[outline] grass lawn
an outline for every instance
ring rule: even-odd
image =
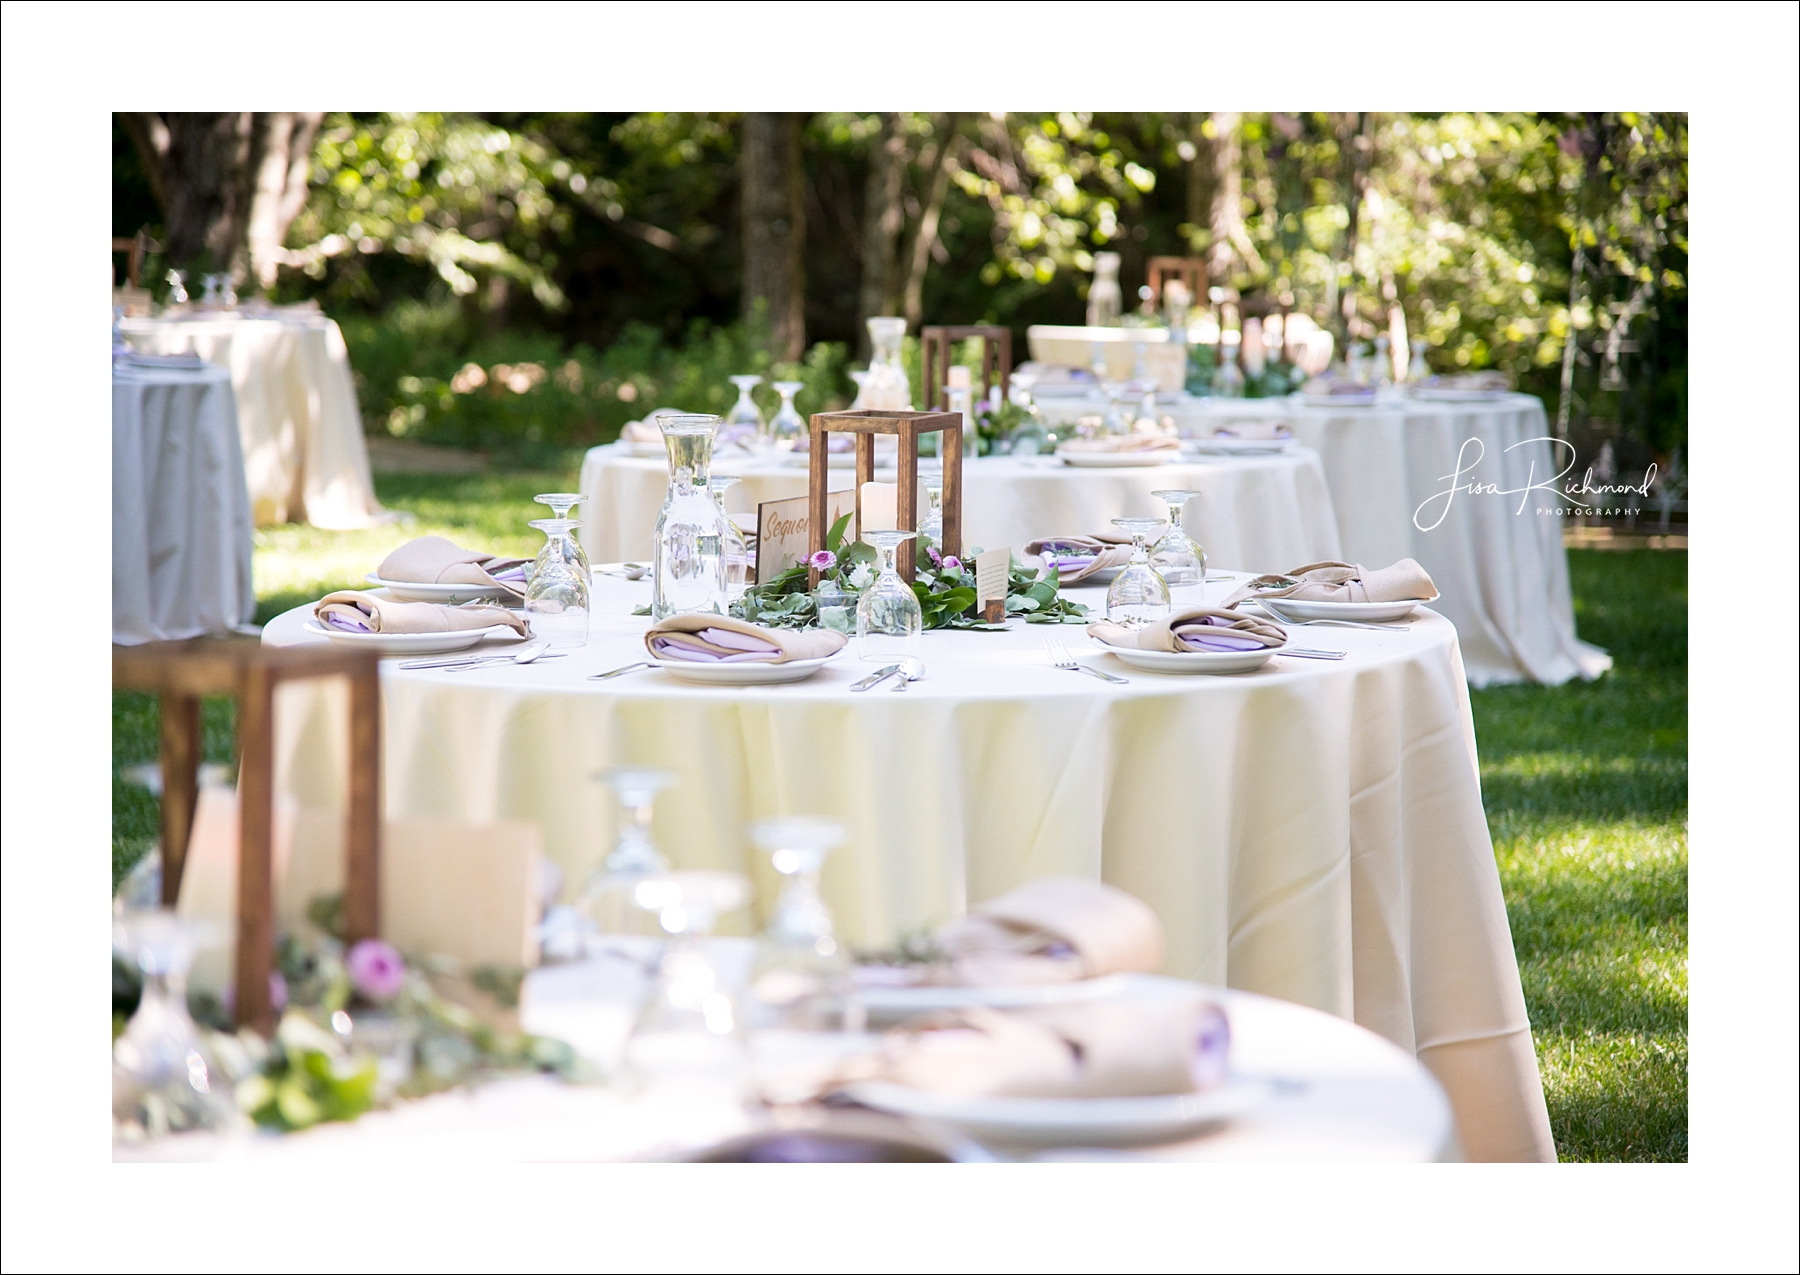
[[[1515,686],[1472,692],[1486,805],[1560,1157],[1565,1160],[1686,1160],[1687,1151],[1686,553],[1576,551],[1570,555],[1579,630],[1614,654],[1615,670],[1595,683],[1554,688]],[[493,472],[475,475],[378,474],[376,490],[385,505],[414,514],[415,522],[363,532],[327,532],[307,527],[275,527],[257,532],[255,568],[259,623],[337,587],[360,587],[363,576],[388,550],[414,535],[436,532],[473,547],[530,554],[542,540],[523,524],[546,511],[530,499],[538,492],[573,489],[574,467],[559,473]],[[148,695],[114,695],[113,872],[115,885],[157,836],[157,798],[120,777],[120,768],[157,757],[156,709]],[[209,702],[204,710],[206,759],[231,761],[233,726],[228,702]]]

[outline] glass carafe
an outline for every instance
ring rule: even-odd
[[[721,512],[725,515],[724,536],[725,575],[728,600],[734,601],[744,593],[750,581],[751,555],[748,544],[725,504],[725,492],[743,480],[737,477],[717,477],[710,479],[709,485]]]
[[[1116,327],[1121,325],[1123,299],[1119,282],[1120,254],[1111,252],[1094,253],[1094,278],[1089,290],[1087,308],[1087,327]]]
[[[878,316],[866,320],[871,339],[872,353],[868,376],[860,396],[863,407],[874,410],[910,410],[912,405],[909,384],[902,358],[902,346],[907,324],[903,317]]]
[[[794,402],[795,396],[804,386],[803,382],[783,381],[774,383],[773,387],[782,398],[776,414],[769,424],[769,441],[779,451],[792,451],[800,440],[808,436],[809,429],[808,422],[797,410]]]
[[[668,491],[655,528],[652,616],[659,620],[675,614],[696,612],[725,614],[728,606],[725,553],[725,514],[709,489],[713,442],[721,422],[718,416],[673,414],[660,418],[658,423],[666,444],[670,474]]]

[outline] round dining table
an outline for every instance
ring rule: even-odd
[[[1300,444],[1321,457],[1345,560],[1378,569],[1410,556],[1429,571],[1442,596],[1433,606],[1457,626],[1467,673],[1475,687],[1528,680],[1553,686],[1577,677],[1592,680],[1612,665],[1604,651],[1577,638],[1562,527],[1570,502],[1553,488],[1578,476],[1556,477],[1572,460],[1572,450],[1553,441],[1541,400],[1513,392],[1481,400],[1446,401],[1389,388],[1370,404],[1346,405],[1299,394],[1276,399],[1177,398],[1158,407],[1187,436],[1206,435],[1237,420],[1287,423]],[[1039,404],[1049,422],[1064,425],[1104,409],[1086,398],[1045,398]],[[1270,569],[1285,570],[1322,559],[1297,557]]]
[[[257,526],[300,521],[330,530],[369,527],[389,517],[376,499],[360,412],[343,335],[336,322],[312,307],[269,307],[262,309],[176,310],[154,318],[130,318],[120,321],[120,332],[134,348],[153,354],[193,353],[228,370],[236,399],[244,467]]]
[[[253,529],[232,390],[226,370],[207,364],[192,368],[144,365],[123,357],[114,363],[112,378],[112,515],[113,643],[129,645],[230,633],[253,621],[256,607],[252,573]]]
[[[626,580],[598,565],[588,642],[557,657],[459,670],[382,664],[384,785],[388,817],[536,821],[571,898],[607,852],[619,814],[596,772],[620,763],[661,767],[675,778],[655,806],[655,840],[677,866],[739,871],[754,879],[765,911],[779,886],[745,833],[751,821],[793,814],[826,815],[848,828],[847,844],[826,863],[822,889],[846,940],[873,949],[939,925],[1031,878],[1062,873],[1106,880],[1150,904],[1167,934],[1163,973],[1289,1000],[1358,1023],[1419,1058],[1449,1093],[1463,1147],[1472,1159],[1553,1159],[1554,1150],[1481,795],[1467,685],[1455,625],[1428,607],[1380,629],[1317,627],[1295,630],[1291,645],[1342,653],[1340,660],[1277,655],[1257,671],[1222,677],[1139,672],[1087,640],[1081,627],[1011,623],[1004,631],[933,631],[922,636],[923,677],[902,690],[849,688],[870,669],[855,643],[805,681],[785,685],[710,687],[649,667],[599,681],[595,676],[645,659],[647,582]],[[345,696],[305,682],[280,689],[276,743],[278,783],[309,807],[342,808]],[[300,607],[265,626],[265,643],[315,641]],[[1056,667],[1045,638],[1053,637],[1123,685]],[[1177,591],[1177,605],[1220,602],[1234,585],[1233,578]],[[1072,588],[1067,596],[1099,610],[1104,591]]]
[[[1034,539],[1116,532],[1112,518],[1164,516],[1165,506],[1151,493],[1170,489],[1196,492],[1183,511],[1184,530],[1205,548],[1210,560],[1274,571],[1298,563],[1335,559],[1339,552],[1338,529],[1319,456],[1305,447],[1271,455],[1231,457],[1180,456],[1153,467],[1074,468],[1053,457],[984,457],[963,462],[963,547],[1022,549]],[[667,459],[659,451],[615,442],[587,452],[580,476],[582,541],[592,561],[650,561],[653,529],[668,487]],[[727,509],[752,528],[758,503],[806,495],[808,468],[791,456],[759,460],[734,448],[718,454],[712,474],[743,480],[724,494]],[[854,481],[852,468],[832,468],[829,489],[848,489]],[[878,481],[895,481],[894,471],[877,469]]]

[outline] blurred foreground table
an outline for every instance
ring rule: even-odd
[[[368,1167],[369,1163],[423,1165],[683,1159],[721,1142],[763,1130],[828,1130],[836,1114],[815,1105],[770,1108],[744,1103],[730,1092],[567,1084],[548,1076],[510,1079],[401,1104],[348,1124],[324,1125],[294,1135],[185,1135],[142,1146],[114,1148],[118,1161],[224,1160]],[[934,1134],[947,1157],[967,1162],[995,1159],[1130,1159],[1243,1162],[1426,1162],[1461,1158],[1449,1106],[1439,1085],[1415,1060],[1374,1034],[1326,1014],[1253,994],[1215,989],[1232,1025],[1234,1073],[1275,1081],[1272,1094],[1254,1109],[1211,1132],[1175,1143],[1136,1148],[1031,1148],[984,1145]],[[531,977],[588,989],[586,996],[554,997],[534,1015],[529,979],[522,1014],[526,1028],[555,1033],[574,1019],[623,1038],[632,1004],[610,969],[551,967]],[[766,1034],[751,1038],[752,1068],[795,1053],[795,1039]]]
[[[593,774],[619,763],[665,767],[676,783],[656,804],[655,839],[677,867],[741,871],[772,904],[778,883],[744,833],[751,820],[809,813],[842,821],[850,840],[826,865],[822,888],[846,941],[881,948],[1042,874],[1103,878],[1153,906],[1168,937],[1163,973],[1277,997],[1355,1021],[1418,1057],[1449,1091],[1464,1148],[1473,1159],[1551,1159],[1554,1151],[1480,791],[1467,687],[1454,626],[1427,608],[1384,630],[1307,628],[1303,645],[1347,651],[1338,663],[1278,655],[1259,671],[1229,677],[1138,673],[1087,643],[1081,628],[1013,624],[1004,632],[932,632],[921,643],[926,675],[906,692],[847,690],[869,668],[854,649],[804,682],[782,686],[701,687],[654,669],[596,683],[589,676],[643,659],[649,584],[598,575],[589,643],[564,658],[454,672],[383,665],[386,812],[390,818],[532,819],[568,882],[581,883],[607,852],[618,812]],[[339,808],[343,700],[298,686],[281,692],[278,747],[283,786],[309,805]],[[1054,668],[1041,643],[1048,631],[1129,682],[1119,686]],[[272,620],[263,639],[276,645],[308,641],[305,607]],[[1178,604],[1222,601],[1232,581],[1178,590]],[[1077,588],[1072,598],[1103,608],[1103,591]]]

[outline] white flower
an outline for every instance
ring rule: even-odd
[[[849,583],[852,588],[860,591],[868,587],[872,582],[874,574],[870,566],[866,562],[858,565],[849,574]]]

